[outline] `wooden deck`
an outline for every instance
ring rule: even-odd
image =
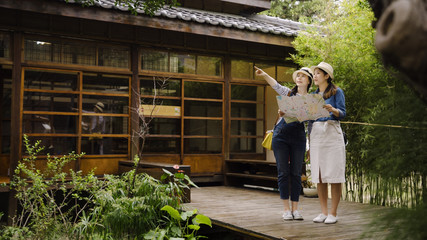
[[[191,193],[191,202],[184,206],[189,209],[198,209],[200,213],[210,217],[214,224],[223,227],[251,236],[258,239],[314,239],[318,240],[345,239],[381,239],[385,237],[385,232],[373,232],[370,238],[362,235],[372,223],[372,221],[377,215],[385,212],[388,208],[377,206],[351,202],[341,201],[339,206],[338,213],[339,221],[335,224],[315,223],[311,220],[320,213],[320,206],[317,198],[309,198],[302,196],[300,198],[299,210],[305,219],[302,221],[283,221],[281,217],[283,212],[283,204],[279,197],[279,193],[277,192],[245,188],[240,188],[220,186],[210,187],[192,188]]]

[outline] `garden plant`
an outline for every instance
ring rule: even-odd
[[[0,231],[0,239],[169,239],[199,239],[197,232],[200,228],[200,224],[211,226],[210,218],[197,213],[197,210],[185,211],[180,204],[183,196],[183,189],[195,185],[188,176],[180,172],[174,173],[166,171],[160,180],[154,178],[144,173],[137,173],[136,168],[139,158],[134,159],[135,167],[130,171],[119,176],[113,175],[105,175],[101,180],[92,173],[84,174],[80,171],[76,172],[72,170],[66,171],[68,165],[85,154],[71,153],[61,157],[52,157],[48,155],[46,169],[42,170],[36,168],[37,154],[43,150],[39,140],[32,146],[26,135],[24,137],[28,156],[19,163],[11,183],[11,190],[15,192],[19,203],[18,211],[12,218],[13,225],[2,227]]]

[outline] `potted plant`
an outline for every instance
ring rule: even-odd
[[[302,176],[302,180],[303,192],[305,197],[317,197],[317,191],[316,186],[311,180],[311,170],[309,161],[308,160],[310,159],[307,159],[306,170],[306,175],[303,174]]]

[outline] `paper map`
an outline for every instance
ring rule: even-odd
[[[328,117],[330,116],[329,112],[322,106],[326,104],[321,94],[308,94],[303,96],[294,96],[290,97],[286,96],[277,96],[277,100],[278,104],[280,110],[286,114],[284,116],[286,123],[297,121],[315,120],[322,117]]]

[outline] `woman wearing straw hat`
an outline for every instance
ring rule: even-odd
[[[280,121],[275,125],[273,135],[272,146],[276,160],[278,173],[278,185],[280,196],[284,203],[284,209],[283,220],[304,220],[298,210],[299,197],[301,190],[301,183],[302,165],[304,160],[306,145],[306,135],[303,123],[297,122],[286,123],[284,118],[280,118]],[[255,67],[257,76],[263,77],[276,92],[281,95],[287,96],[306,95],[310,88],[312,81],[312,73],[310,69],[305,67],[298,70],[293,73],[293,79],[296,85],[292,90],[280,84],[261,69]],[[279,110],[278,112],[281,117],[285,114]],[[291,209],[289,205],[289,194],[291,199]],[[291,185],[291,191],[289,191],[289,180]]]
[[[339,121],[346,116],[345,99],[344,92],[333,83],[334,76],[332,66],[325,62],[321,62],[316,66],[310,67],[314,74],[313,79],[315,84],[319,88],[313,93],[322,94],[325,101],[324,108],[329,111],[330,115],[329,117],[320,118],[309,124],[309,142],[310,152],[309,156],[311,165],[312,181],[317,184],[318,194],[322,213],[312,220],[317,223],[325,223],[329,224],[336,223],[338,219],[337,214],[337,210],[341,195],[341,186],[345,179],[345,166],[346,162],[344,138]],[[329,214],[328,212],[327,201],[328,197],[328,183],[331,184],[331,209]]]

